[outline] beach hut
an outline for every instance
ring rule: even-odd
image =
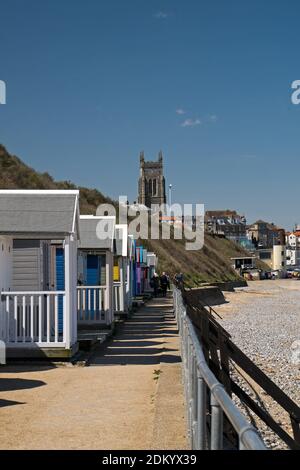
[[[147,274],[147,249],[142,245],[135,246],[135,250],[134,279],[134,295],[137,296],[143,295],[146,289],[147,283],[146,284]]]
[[[132,308],[132,304],[134,292],[133,284],[134,280],[134,257],[135,243],[133,235],[129,234],[128,237],[128,248],[127,265],[126,286],[126,299],[129,312]]]
[[[157,260],[157,255],[153,252],[147,252],[146,261],[147,259],[145,270],[145,279],[144,290],[146,291],[150,291],[152,292],[153,290],[150,285],[151,281],[152,278],[156,270],[157,264],[158,258]]]
[[[6,343],[7,357],[52,357],[59,358],[70,357],[76,352],[77,344],[76,294],[77,276],[77,244],[79,236],[79,190],[0,190],[0,339]],[[53,247],[59,245],[61,262],[63,269],[63,284],[59,284],[54,274],[56,272],[55,263],[59,258],[53,258]]]
[[[115,217],[88,216],[80,216],[80,231],[81,235],[78,247],[78,275],[77,298],[78,325],[84,327],[88,325],[95,325],[100,324],[111,325],[114,319],[113,292],[113,256],[115,252],[115,244],[114,240],[115,230]]]
[[[129,300],[130,270],[129,266],[130,255],[129,251],[131,246],[132,240],[129,247],[128,232],[128,226],[125,224],[117,224],[115,229],[116,251],[114,259],[114,310],[119,315],[128,314],[129,308]]]

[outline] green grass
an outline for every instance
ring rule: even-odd
[[[244,256],[249,256],[249,253],[239,245],[231,241],[224,238],[215,237],[206,233],[203,249],[196,251],[187,251],[185,248],[185,240],[148,240],[143,242],[149,250],[157,253],[159,262],[158,267],[159,272],[165,271],[172,277],[179,272],[184,273],[185,282],[188,287],[193,287],[212,282],[221,282],[237,280],[241,278],[231,266],[231,257]],[[258,267],[265,268],[267,267],[260,262]]]
[[[91,189],[78,186],[69,181],[55,181],[47,172],[39,173],[25,164],[17,157],[9,154],[4,146],[0,144],[0,188],[3,189],[80,189],[80,209],[82,214],[94,214],[99,204],[106,203],[110,203],[114,204],[116,203],[96,189]]]

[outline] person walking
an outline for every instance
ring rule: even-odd
[[[175,283],[178,288],[181,289],[183,288],[184,283],[183,272],[182,274],[181,272],[176,274],[174,280],[175,278]]]
[[[163,272],[160,278],[160,284],[162,291],[163,298],[164,297],[166,297],[167,290],[169,282],[168,278],[165,272]]]
[[[170,290],[171,289],[170,278],[169,274],[166,274],[167,278],[167,289]]]
[[[159,288],[159,277],[157,273],[154,273],[153,277],[151,279],[151,286],[153,289],[154,293],[154,297],[157,297]]]

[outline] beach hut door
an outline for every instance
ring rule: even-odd
[[[56,248],[56,290],[58,291],[62,290],[62,292],[65,288],[65,276],[64,269],[65,271],[64,253],[64,249],[62,248]],[[58,302],[58,327],[59,333],[63,333],[63,297],[59,295]]]

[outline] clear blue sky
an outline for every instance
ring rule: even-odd
[[[300,30],[299,25],[300,3],[296,0],[78,0],[0,0],[0,79],[7,83],[7,104],[0,107],[0,142],[36,169],[49,172],[59,179],[69,179],[79,184],[94,187],[113,197],[126,193],[131,200],[136,199],[139,151],[143,149],[147,158],[155,159],[160,149],[164,152],[166,181],[174,186],[174,202],[204,202],[207,209],[232,208],[246,214],[249,223],[258,217],[289,227],[300,221],[299,198],[300,164],[300,106],[291,105],[291,82],[300,78]]]

